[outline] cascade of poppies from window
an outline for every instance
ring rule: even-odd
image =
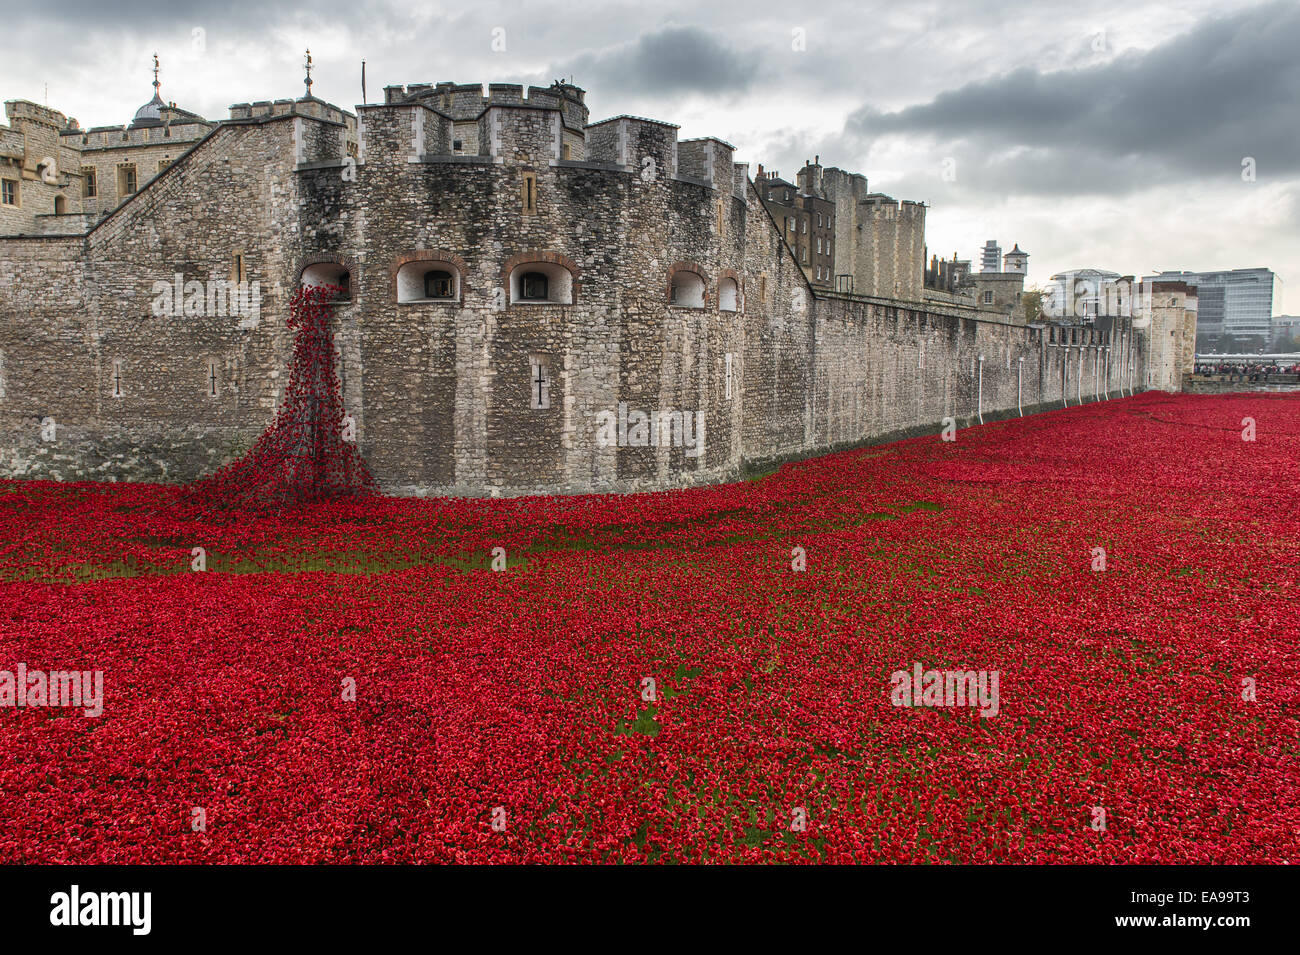
[[[185,501],[202,510],[281,508],[326,500],[377,495],[377,484],[356,445],[354,435],[345,434],[347,419],[334,362],[335,354],[329,320],[331,301],[344,290],[336,285],[302,286],[291,299],[288,326],[296,331],[287,389],[273,422],[248,453],[188,488]]]

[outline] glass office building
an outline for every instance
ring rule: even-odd
[[[1271,335],[1275,274],[1267,268],[1199,272],[1166,272],[1146,277],[1143,281],[1180,281],[1196,286],[1198,291],[1197,328],[1198,350],[1204,345],[1211,346],[1233,340],[1241,344],[1250,339],[1260,339],[1260,344],[1266,343]]]

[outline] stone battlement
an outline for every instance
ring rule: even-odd
[[[570,128],[581,129],[587,124],[588,112],[585,103],[585,91],[571,84],[557,83],[549,87],[542,87],[500,83],[478,84],[459,84],[452,82],[441,82],[436,84],[423,83],[385,87],[384,105],[408,105],[420,103],[445,115],[455,121],[463,122],[478,119],[490,106],[525,106],[559,110]]]
[[[808,244],[791,245],[728,144],[712,136],[680,141],[673,123],[620,115],[589,126],[579,89],[413,85],[386,90],[385,101],[349,113],[312,98],[235,105],[231,118],[192,143],[127,145],[88,169],[70,149],[47,184],[38,169],[48,152],[29,143],[18,196],[24,224],[0,237],[0,476],[69,479],[186,481],[214,470],[257,440],[283,402],[293,341],[288,302],[301,285],[335,284],[347,290],[331,307],[341,392],[360,449],[383,488],[400,493],[483,495],[664,489],[734,479],[751,463],[811,454],[889,434],[937,429],[944,417],[965,421],[1167,385],[1181,339],[1168,335],[1187,310],[1169,308],[1148,334],[1171,340],[1167,363],[1153,369],[1147,332],[1123,320],[1101,340],[1049,347],[1044,333],[974,309],[927,305],[919,290],[924,206],[867,194],[862,177],[834,177],[808,234],[850,247],[855,294],[818,292],[801,264]],[[622,408],[691,416],[699,425],[696,447],[601,441],[599,423]],[[88,187],[90,174],[114,204],[102,220],[56,201]],[[210,304],[233,285],[258,298],[238,314]],[[183,290],[184,309],[158,307],[159,288]],[[889,217],[855,243],[847,238],[872,212]]]

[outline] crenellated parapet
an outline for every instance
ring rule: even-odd
[[[720,191],[730,191],[733,187],[733,168],[734,146],[716,138],[708,137],[679,141],[677,149],[679,176],[686,177]]]
[[[230,120],[258,119],[292,115],[306,116],[334,123],[347,124],[349,120],[355,121],[355,114],[342,108],[313,97],[304,97],[297,99],[283,99],[250,103],[235,104],[230,107]]]
[[[410,105],[419,103],[437,110],[458,123],[477,121],[485,110],[493,106],[529,106],[560,111],[564,126],[579,132],[587,125],[588,111],[585,102],[585,91],[571,84],[558,82],[549,87],[525,86],[517,84],[458,84],[450,81],[436,84],[414,84],[385,87],[385,105]]]
[[[563,82],[544,87],[498,84],[472,85],[441,83],[385,87],[384,103],[359,107],[361,134],[360,163],[376,161],[378,148],[415,162],[487,161],[512,167],[564,162],[609,167],[639,176],[644,181],[682,181],[743,199],[747,181],[747,166],[736,166],[733,145],[711,136],[678,142],[676,124],[626,114],[588,124],[584,90]]]
[[[677,125],[639,117],[623,115],[611,118],[588,126],[586,131],[588,140],[588,158],[593,161],[616,165],[649,179],[665,175],[674,179],[678,173],[678,154]]]

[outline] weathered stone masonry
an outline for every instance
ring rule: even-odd
[[[588,126],[580,89],[528,89],[437,86],[389,89],[385,104],[360,107],[354,123],[291,111],[227,121],[86,235],[0,239],[0,475],[64,479],[185,480],[211,470],[246,448],[269,423],[284,386],[291,336],[285,325],[288,298],[298,283],[348,279],[351,295],[333,311],[346,406],[356,422],[359,444],[383,487],[400,493],[483,494],[664,488],[733,478],[747,465],[938,427],[946,416],[963,423],[1147,388],[1146,331],[1121,324],[1109,343],[1054,344],[1043,329],[1011,325],[976,310],[813,291],[728,145],[717,140],[677,141],[676,126],[628,116]],[[229,280],[236,260],[261,287],[257,322],[230,316],[154,316],[154,282]],[[703,419],[703,453],[681,445],[604,447],[597,439],[597,415],[625,411],[689,412]],[[521,301],[528,273],[547,276],[548,300]],[[448,297],[425,296],[428,271],[451,277]]]

